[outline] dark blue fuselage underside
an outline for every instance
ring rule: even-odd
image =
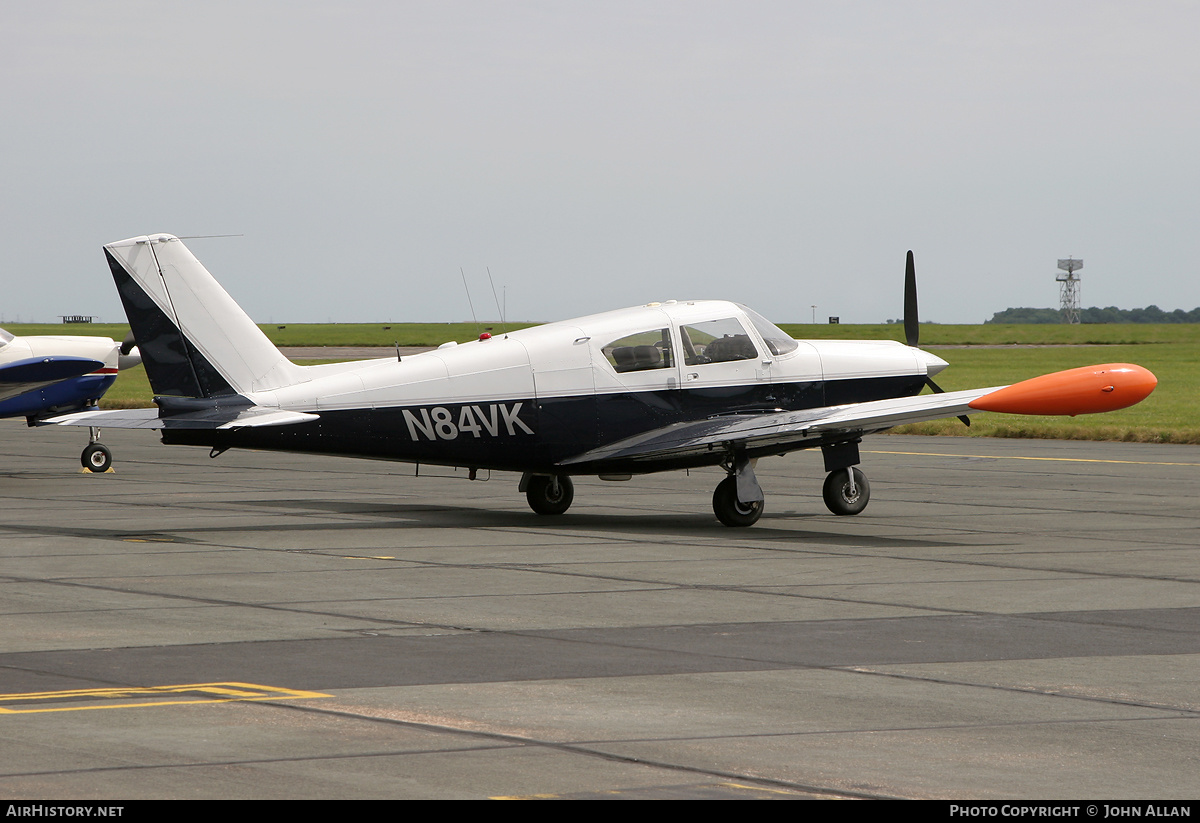
[[[905,376],[793,383],[758,383],[743,386],[585,395],[559,398],[514,398],[492,403],[466,404],[447,403],[398,408],[319,410],[319,420],[294,425],[229,429],[163,429],[163,443],[228,448],[247,448],[336,455],[508,471],[554,471],[559,462],[609,444],[674,424],[730,415],[799,410],[916,395],[924,385],[924,376]],[[630,471],[636,473],[717,464],[725,454],[718,448],[705,454],[650,461],[608,461],[571,464],[569,474],[587,474],[602,471]],[[761,450],[765,454],[788,450],[773,446]]]
[[[95,404],[111,386],[116,378],[117,374],[89,374],[66,380],[0,401],[0,417],[36,417],[95,408]]]

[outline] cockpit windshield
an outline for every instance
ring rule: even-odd
[[[763,338],[772,355],[783,355],[798,349],[798,343],[782,330],[763,316],[743,305],[738,304],[744,311],[756,329]]]

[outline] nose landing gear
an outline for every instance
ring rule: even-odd
[[[828,509],[835,515],[856,515],[865,509],[870,497],[870,487],[865,475],[857,468],[849,467],[829,472],[823,486],[823,498]]]

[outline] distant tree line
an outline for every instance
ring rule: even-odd
[[[1082,324],[1121,323],[1200,323],[1200,307],[1189,311],[1177,309],[1168,313],[1153,305],[1127,310],[1111,307],[1103,308],[1093,307],[1080,310],[1080,320]],[[984,323],[1005,324],[1055,324],[1064,322],[1063,314],[1060,309],[1043,308],[1009,308],[1004,311],[997,312]]]

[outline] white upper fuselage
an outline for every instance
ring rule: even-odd
[[[51,357],[69,357],[84,358],[103,363],[106,369],[116,369],[118,365],[119,347],[112,339],[99,337],[49,335],[20,337],[12,336],[7,340],[3,340],[5,333],[0,329],[0,365],[30,359],[41,359]]]
[[[304,367],[303,382],[248,396],[258,404],[305,411],[413,406],[431,402],[459,403],[522,397],[546,398],[678,389],[718,389],[760,383],[815,382],[935,374],[947,365],[941,358],[894,341],[798,341],[792,350],[776,354],[743,307],[732,302],[707,300],[643,305],[539,326],[406,357]],[[687,352],[700,350],[701,344],[691,342],[698,329],[722,328],[728,320],[735,320],[754,348],[743,350],[737,359],[712,362]],[[646,341],[665,332],[656,341],[660,359],[654,367],[625,370],[612,359],[613,345],[634,337]]]

